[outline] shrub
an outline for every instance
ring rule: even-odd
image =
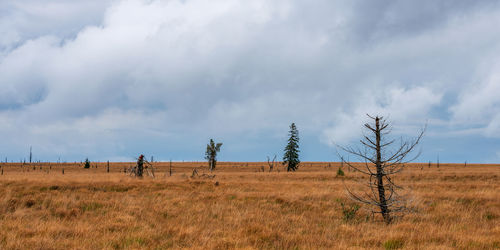
[[[344,176],[345,174],[341,167],[340,166],[337,172],[337,176]]]
[[[340,202],[341,207],[342,211],[342,217],[344,222],[348,222],[354,219],[358,210],[359,210],[360,206],[357,204],[353,204],[349,206],[346,205],[342,202]]]

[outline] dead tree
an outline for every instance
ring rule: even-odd
[[[193,178],[197,176],[198,176],[198,170],[195,168],[194,167],[191,177]]]
[[[147,171],[149,175],[153,178],[155,178],[155,169],[152,163],[150,163],[146,161],[147,165],[148,164],[150,168],[150,171],[149,168],[146,168]]]
[[[395,139],[391,140],[387,140],[388,135],[391,131],[389,124],[386,120],[379,116],[373,117],[368,115],[369,118],[373,120],[373,123],[367,123],[363,126],[367,129],[369,136],[365,135],[361,141],[360,147],[346,147],[338,146],[344,151],[355,156],[365,164],[361,165],[355,165],[345,161],[341,155],[341,160],[354,170],[359,172],[368,176],[368,182],[364,184],[369,190],[361,193],[350,190],[346,185],[346,190],[352,199],[362,204],[368,205],[373,213],[380,213],[387,224],[390,224],[395,216],[403,212],[407,211],[406,199],[399,192],[402,188],[394,183],[393,176],[401,171],[405,168],[406,164],[416,159],[420,153],[412,154],[423,135],[425,131],[425,126],[416,138],[408,140],[400,139],[399,144]]]
[[[144,164],[142,168],[141,170],[141,168],[139,159],[138,158],[138,163],[135,165],[130,166],[128,170],[124,168],[124,172],[129,174],[131,176],[142,178],[143,176],[143,172],[146,172],[150,177],[155,178],[155,169],[153,165],[154,164],[152,164],[143,158],[142,159],[142,164]]]
[[[271,161],[269,156],[267,156],[267,161],[269,168],[269,172],[272,172],[275,164],[275,161],[277,157],[275,154],[274,157],[272,161]]]
[[[220,149],[223,144],[221,143],[216,143],[212,140],[214,139],[210,139],[210,142],[207,146],[205,154],[205,159],[208,160],[209,168],[209,169],[211,172],[216,168],[217,158],[216,160],[217,154],[220,150]]]

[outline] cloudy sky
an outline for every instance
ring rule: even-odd
[[[132,160],[140,153],[164,160],[202,160],[207,141],[211,138],[224,143],[220,157],[221,161],[263,161],[267,155],[282,154],[290,123],[295,122],[301,134],[302,161],[336,161],[335,144],[351,145],[361,138],[366,113],[383,115],[392,122],[394,137],[413,137],[426,123],[428,127],[421,146],[422,154],[418,161],[436,161],[437,157],[447,162],[500,162],[500,31],[500,5],[498,1],[443,0],[406,1],[316,0],[312,1],[284,0],[156,0],[0,0],[0,156],[17,161],[27,157],[31,144],[36,159],[79,161],[88,156],[92,160]]]

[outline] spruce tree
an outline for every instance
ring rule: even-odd
[[[288,142],[285,148],[284,152],[283,161],[283,165],[287,165],[287,171],[295,171],[298,169],[300,161],[299,158],[299,133],[294,123],[293,122],[290,126],[289,137]]]

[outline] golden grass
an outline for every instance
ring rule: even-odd
[[[123,168],[134,163],[111,163],[111,173],[106,173],[105,163],[100,163],[98,168],[83,169],[77,164],[49,164],[23,167],[18,164],[2,164],[4,172],[0,177],[0,249],[153,249],[176,248],[211,249],[243,248],[254,249],[359,249],[363,248],[446,249],[500,249],[500,167],[493,165],[464,165],[442,164],[439,169],[434,165],[429,169],[426,164],[413,164],[395,180],[411,191],[416,211],[387,226],[377,217],[372,219],[366,211],[360,210],[353,221],[343,222],[339,200],[350,203],[345,194],[343,181],[349,186],[362,175],[345,170],[346,177],[336,177],[337,162],[328,167],[328,163],[303,163],[298,172],[288,173],[283,171],[270,173],[257,172],[264,163],[238,163],[220,162],[214,178],[190,178],[192,169],[206,163],[174,163],[174,173],[172,177],[167,176],[168,163],[157,163],[157,179],[146,178],[139,180],[122,174]],[[205,167],[199,173],[207,173]]]

